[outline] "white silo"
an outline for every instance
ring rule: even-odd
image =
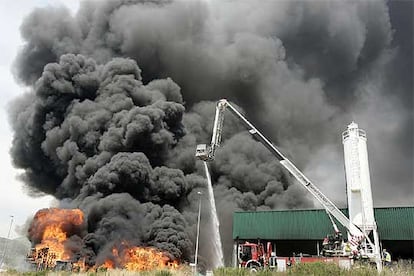
[[[358,128],[358,124],[352,122],[342,134],[342,139],[344,147],[345,167],[346,175],[348,208],[350,221],[368,234],[374,229],[376,229],[373,206],[368,158],[367,147],[367,139],[365,131]]]
[[[366,250],[366,254],[375,258],[379,273],[382,268],[381,261],[381,257],[379,239],[374,213],[370,177],[367,148],[367,139],[365,131],[359,129],[356,123],[352,122],[342,134],[342,139],[344,147],[345,167],[347,187],[347,198],[348,202],[349,218],[352,223],[357,226],[368,235],[372,234],[374,239],[373,244],[367,244],[365,239]]]

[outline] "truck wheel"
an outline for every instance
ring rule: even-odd
[[[251,264],[249,267],[249,271],[252,273],[257,273],[258,269],[258,266],[254,264]]]

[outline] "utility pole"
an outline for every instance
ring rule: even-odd
[[[0,269],[3,265],[4,261],[6,255],[8,243],[10,236],[12,226],[14,217],[12,214],[10,217],[11,218],[10,223],[9,229],[8,231],[7,238],[5,242],[2,258],[0,262]]]

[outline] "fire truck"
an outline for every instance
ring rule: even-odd
[[[259,241],[256,243],[247,242],[238,245],[238,252],[237,256],[240,267],[244,267],[248,268],[252,270],[256,270],[263,267],[273,268],[277,268],[277,260],[275,255],[272,251],[272,246],[270,242],[267,243],[266,250],[264,244]]]
[[[379,245],[379,240],[377,231],[373,231],[374,243],[366,232],[361,230],[346,217],[333,202],[322,193],[313,182],[306,177],[284,154],[251,123],[229,102],[225,99],[220,99],[217,104],[213,127],[213,131],[210,145],[203,144],[197,145],[196,152],[196,158],[208,162],[213,161],[215,157],[215,152],[220,146],[222,134],[225,110],[228,109],[242,122],[254,139],[262,143],[275,156],[282,166],[290,172],[302,186],[318,200],[324,208],[329,216],[335,228],[337,228],[332,218],[333,217],[348,230],[348,243],[355,257],[368,259],[376,264],[378,271],[382,271],[381,255]],[[265,253],[263,246],[258,243],[253,246],[252,244],[241,245],[241,251],[250,251],[251,258],[245,262],[242,258],[241,265],[245,267],[254,265],[259,266],[269,262],[268,257],[269,253]]]
[[[313,256],[306,254],[298,253],[300,254],[294,254],[289,257],[276,256],[275,252],[272,251],[272,246],[269,241],[265,249],[263,242],[258,241],[257,243],[245,242],[237,245],[237,267],[246,268],[253,272],[263,268],[272,269],[276,269],[279,271],[284,271],[289,267],[298,263],[320,262],[329,263],[335,263],[343,268],[350,268],[354,260],[342,254],[330,254],[317,256]]]

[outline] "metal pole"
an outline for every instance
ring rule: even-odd
[[[383,267],[382,266],[382,261],[380,248],[378,232],[377,231],[377,227],[375,223],[375,226],[373,230],[374,240],[374,250],[375,254],[374,254],[376,261],[376,265],[378,273],[381,273]]]
[[[198,216],[197,229],[196,244],[195,253],[194,270],[194,275],[198,274],[197,273],[197,266],[198,256],[199,238],[200,226],[201,208],[201,197],[202,193],[201,192],[197,192],[197,193],[199,196],[199,201]]]
[[[14,216],[13,215],[9,217],[11,217],[11,219],[10,224],[8,232],[6,241],[5,242],[2,258],[0,264],[0,268],[1,268],[4,262],[5,257],[6,255],[7,247],[10,236]]]

